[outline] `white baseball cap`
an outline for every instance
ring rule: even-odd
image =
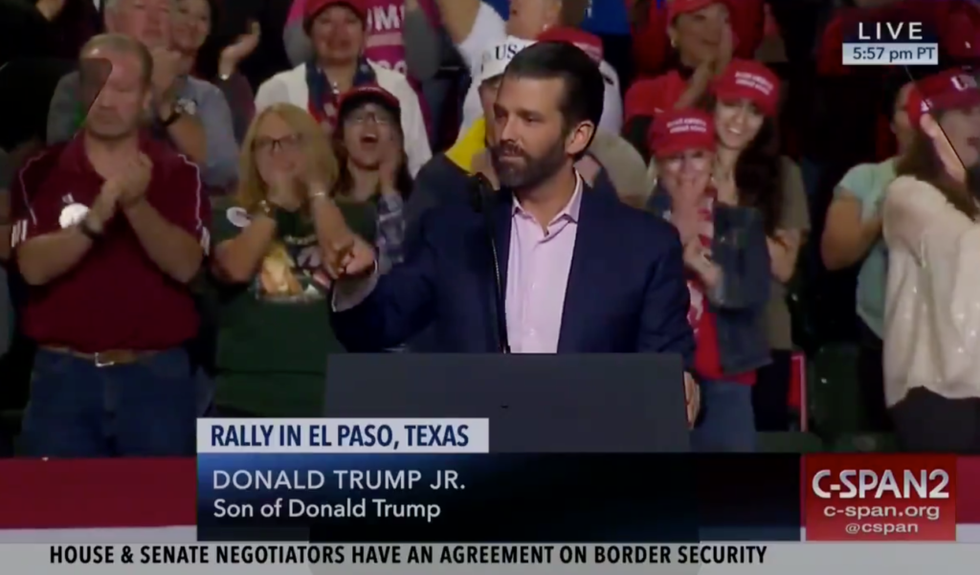
[[[480,71],[477,81],[478,85],[486,81],[503,74],[507,66],[517,53],[526,48],[536,43],[535,41],[522,39],[513,36],[509,36],[504,40],[494,45],[484,52],[482,58]]]

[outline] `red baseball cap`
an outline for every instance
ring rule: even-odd
[[[367,19],[366,9],[362,0],[307,0],[304,8],[303,19],[304,29],[308,32],[312,22],[321,12],[330,7],[337,5],[345,6],[352,10],[362,21],[366,23]]]
[[[651,127],[649,134],[649,146],[654,156],[659,157],[668,157],[691,149],[709,150],[713,151],[716,146],[715,130],[712,118],[708,113],[695,109],[682,109],[680,110],[669,110],[657,115]]]
[[[594,61],[598,63],[602,61],[604,55],[602,42],[600,38],[592,34],[576,28],[566,27],[550,28],[543,32],[538,36],[537,40],[543,42],[549,41],[570,43],[582,50]]]
[[[342,118],[353,110],[359,106],[369,102],[378,104],[390,110],[395,116],[400,118],[400,102],[395,95],[381,87],[376,85],[365,85],[352,88],[341,96],[338,107],[338,118]]]
[[[943,24],[940,38],[947,53],[951,56],[963,60],[976,59],[980,54],[980,36],[976,20],[980,20],[980,14],[971,19],[971,14],[965,13],[951,14]]]
[[[762,112],[768,116],[776,115],[780,94],[780,82],[777,76],[766,66],[758,62],[750,60],[734,59],[729,64],[721,75],[716,80],[713,87],[713,92],[718,99],[725,100],[747,99],[754,103]]]
[[[940,110],[966,108],[980,105],[980,90],[976,78],[959,69],[951,69],[925,78],[916,82],[909,93],[906,109],[911,125],[918,127],[923,116],[933,110]]]
[[[644,116],[654,117],[664,111],[672,108],[687,89],[687,83],[676,70],[675,70],[654,78],[642,78],[634,82],[627,91],[624,100],[624,109],[625,121],[628,122],[634,118]]]
[[[667,17],[668,25],[672,23],[677,16],[684,14],[695,12],[714,4],[728,4],[728,0],[667,0]]]

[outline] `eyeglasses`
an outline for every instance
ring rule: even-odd
[[[296,150],[303,142],[303,137],[299,134],[293,134],[279,138],[274,138],[262,136],[255,138],[253,145],[254,150],[263,153],[270,153],[277,149],[281,151],[287,151]]]
[[[360,125],[370,122],[380,125],[389,125],[394,123],[394,118],[387,114],[370,111],[366,111],[362,112],[356,112],[349,115],[345,118],[344,122],[350,124]]]

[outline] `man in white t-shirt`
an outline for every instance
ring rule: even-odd
[[[588,0],[511,0],[509,16],[506,22],[490,5],[480,0],[436,0],[443,24],[469,68],[471,78],[479,78],[483,53],[488,48],[503,41],[509,36],[531,40],[550,38],[540,38],[546,31],[559,36],[559,29],[576,28],[584,17],[589,4]],[[600,61],[600,70],[606,83],[603,115],[599,125],[599,129],[619,134],[622,126],[622,97],[617,73],[602,57],[601,42],[597,37],[575,29],[571,34],[584,40],[572,42]],[[463,106],[463,119],[459,134],[463,136],[482,113],[478,91],[478,82],[473,81],[466,95]]]

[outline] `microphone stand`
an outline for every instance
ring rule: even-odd
[[[472,177],[471,196],[472,205],[475,211],[483,216],[492,261],[494,276],[494,314],[496,322],[497,340],[499,352],[507,354],[511,353],[507,330],[505,300],[505,288],[503,284],[499,257],[494,232],[494,224],[491,211],[488,204],[491,197],[496,193],[492,184],[487,177],[482,174],[477,174]]]

